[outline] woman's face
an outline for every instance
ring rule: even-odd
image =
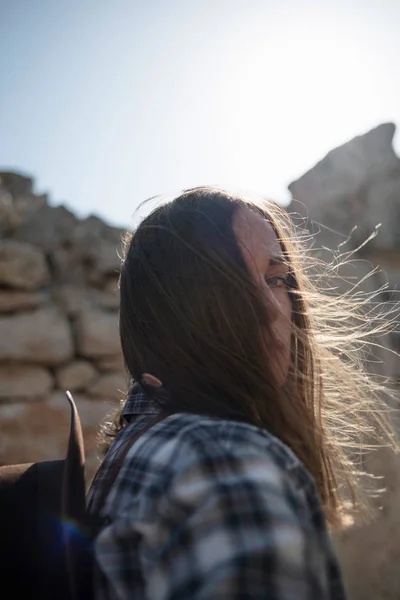
[[[233,230],[242,252],[246,265],[254,280],[260,287],[265,295],[267,308],[274,337],[273,346],[276,350],[273,368],[279,386],[283,385],[287,377],[290,362],[291,348],[292,318],[292,305],[287,286],[287,280],[289,269],[285,263],[283,253],[276,235],[270,223],[260,215],[247,208],[239,208],[234,215],[233,222]]]

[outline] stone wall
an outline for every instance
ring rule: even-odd
[[[123,232],[107,225],[95,217],[79,220],[65,208],[48,206],[47,197],[34,194],[31,179],[12,173],[0,173],[0,460],[1,464],[59,458],[65,455],[69,418],[69,410],[64,391],[69,389],[76,399],[83,424],[90,474],[96,466],[96,430],[98,424],[123,396],[127,386],[118,337],[118,314],[119,294],[117,285],[120,262],[118,254]]]

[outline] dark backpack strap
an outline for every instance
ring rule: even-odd
[[[78,412],[71,393],[65,392],[70,406],[71,419],[68,448],[64,465],[63,478],[61,492],[63,536],[66,564],[68,575],[69,595],[70,599],[79,600],[85,598],[91,598],[92,584],[91,561],[91,548],[90,523],[86,511],[85,476],[85,456],[82,429]]]
[[[64,464],[64,473],[62,491],[62,511],[65,518],[79,521],[85,518],[86,507],[85,488],[85,455],[82,428],[78,412],[71,394],[67,390],[66,394],[70,407],[71,414],[69,440],[67,454]]]
[[[98,512],[101,510],[111,490],[112,486],[129,451],[137,440],[153,426],[167,417],[172,413],[170,413],[163,411],[148,423],[131,438],[129,438],[118,454],[108,475],[106,476],[100,496],[98,504]]]
[[[14,591],[17,597],[35,597],[45,600],[51,599],[64,600],[79,597],[75,584],[80,571],[81,559],[89,547],[90,539],[86,545],[85,533],[86,519],[85,508],[84,453],[81,428],[75,405],[71,396],[67,394],[71,409],[71,427],[67,459],[4,467],[0,468],[0,568],[2,584],[7,587],[6,581],[11,581],[10,589]],[[85,599],[91,596],[86,594]]]

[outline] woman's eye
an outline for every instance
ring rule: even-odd
[[[271,287],[287,287],[288,281],[288,277],[286,276],[278,276],[276,277],[268,278],[266,279],[266,283]]]

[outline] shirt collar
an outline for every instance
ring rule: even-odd
[[[135,415],[151,415],[159,413],[161,409],[158,404],[149,398],[139,383],[135,383],[129,393],[124,405],[122,412],[123,417],[128,417]]]

